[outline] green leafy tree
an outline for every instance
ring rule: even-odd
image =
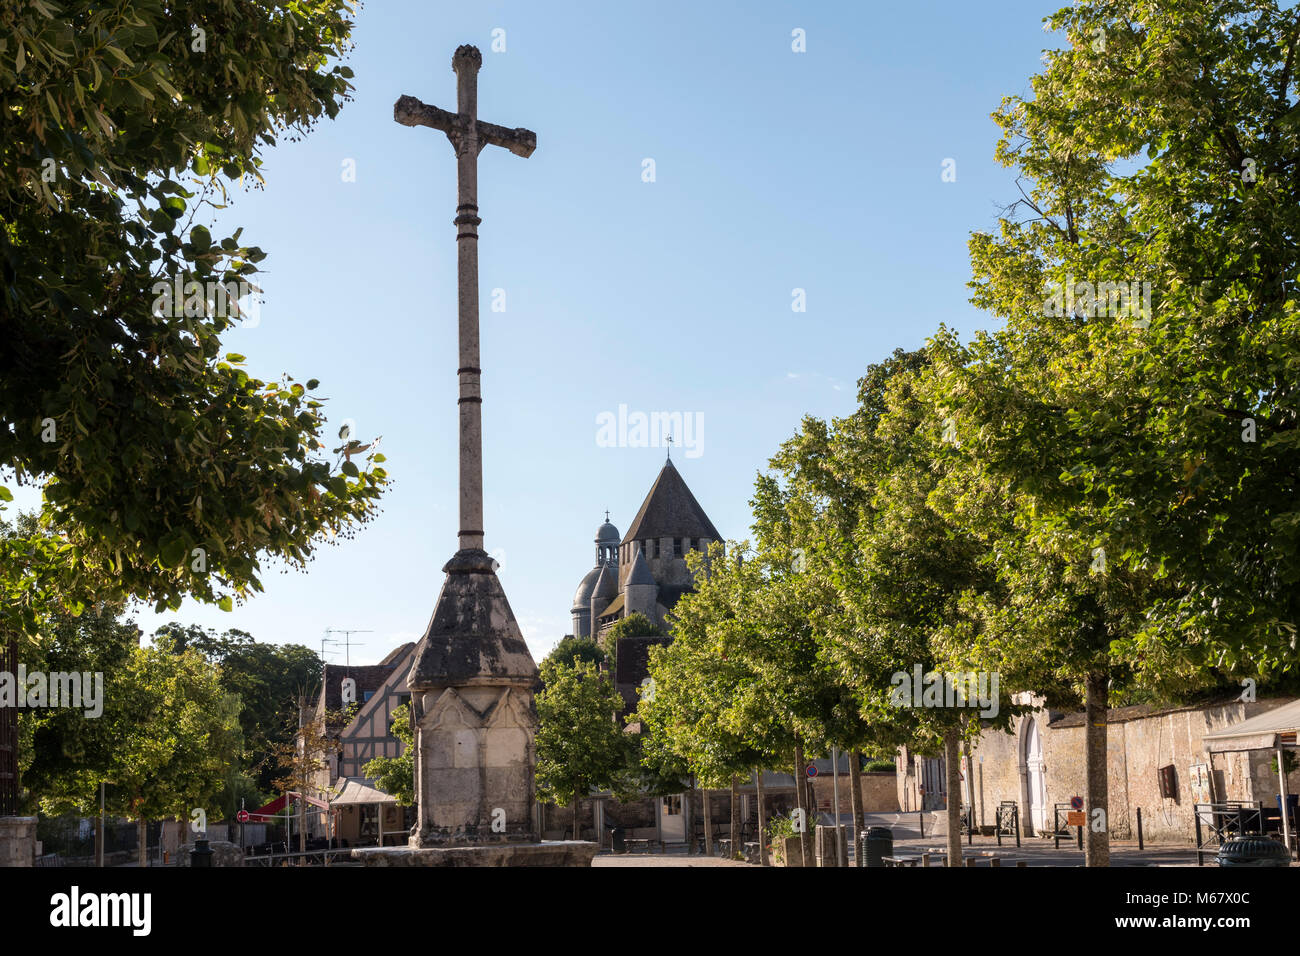
[[[582,799],[594,789],[625,789],[632,747],[615,717],[624,703],[606,675],[597,672],[592,664],[577,659],[570,665],[549,658],[542,662],[540,670],[543,689],[535,696],[539,725],[535,740],[537,760],[536,780],[539,796],[573,808],[574,839],[579,839],[579,815]]]
[[[762,480],[755,514],[776,549],[793,552],[802,571],[788,578],[810,609],[811,647],[801,668],[808,674],[822,674],[812,710],[827,735],[856,751],[905,745],[924,753],[943,752],[947,769],[949,852],[960,855],[959,749],[962,738],[977,736],[983,725],[973,707],[915,706],[910,694],[899,695],[898,673],[911,683],[918,665],[924,675],[965,671],[961,639],[969,632],[970,616],[962,611],[963,596],[989,588],[994,577],[983,565],[984,546],[973,536],[960,531],[932,506],[931,497],[942,469],[935,437],[925,428],[928,409],[915,393],[916,379],[929,363],[925,352],[901,352],[868,370],[859,384],[859,407],[847,418],[828,423],[809,418],[771,461],[777,475]]]
[[[243,356],[222,351],[220,336],[236,322],[256,319],[245,309],[263,251],[241,239],[242,229],[220,238],[202,220],[224,205],[231,185],[258,182],[263,153],[280,135],[301,136],[349,99],[351,70],[337,61],[350,50],[351,1],[287,5],[266,0],[139,1],[126,6],[35,3],[6,8],[0,87],[0,340],[0,469],[41,490],[44,533],[5,541],[0,556],[0,639],[16,645],[19,635],[36,636],[53,611],[137,599],[175,610],[186,596],[227,608],[259,591],[264,559],[302,568],[322,542],[348,536],[373,516],[387,479],[380,454],[349,435],[327,450],[318,381],[264,380],[248,374]],[[13,495],[0,485],[0,502]]]
[[[154,648],[134,648],[125,668],[106,684],[106,701],[101,730],[114,740],[113,759],[107,769],[106,803],[108,812],[137,819],[140,833],[140,862],[144,866],[146,821],[171,816],[189,822],[193,809],[203,809],[210,819],[222,819],[217,800],[226,781],[228,768],[237,763],[243,747],[238,718],[239,698],[223,691],[216,670],[196,651],[174,654]],[[47,805],[89,813],[96,802],[97,779],[79,775],[67,781],[77,790],[48,798]]]
[[[586,662],[598,667],[606,663],[607,657],[605,651],[597,641],[589,637],[567,635],[557,643],[548,656],[554,663],[572,667],[578,661]]]
[[[1020,504],[1016,519],[1028,544],[1008,563],[1029,618],[1048,625],[1075,681],[1082,683],[1088,717],[1089,811],[1105,810],[1104,769],[1106,685],[1127,668],[1134,688],[1179,695],[1218,675],[1268,676],[1293,666],[1300,552],[1296,451],[1300,436],[1296,275],[1297,182],[1291,172],[1300,145],[1294,68],[1300,13],[1273,2],[1171,0],[1160,4],[1093,0],[1062,9],[1048,21],[1067,35],[1068,47],[1049,53],[1028,97],[1008,97],[994,116],[1003,131],[996,156],[1020,175],[1021,197],[1001,216],[998,233],[972,236],[973,302],[1006,322],[1001,331],[978,336],[945,387],[957,438],[1005,499]],[[1107,835],[1089,829],[1088,864],[1108,862]],[[1059,599],[1037,609],[1032,596],[1054,594]]]
[[[302,645],[257,643],[248,632],[232,629],[220,634],[197,626],[170,623],[155,630],[154,646],[197,650],[220,669],[222,683],[228,692],[239,695],[241,703],[240,720],[249,757],[241,769],[250,774],[259,793],[273,793],[274,762],[271,758],[276,747],[291,743],[298,731],[298,701],[319,685],[322,663],[317,653]],[[232,813],[239,797],[232,792],[230,796]]]
[[[0,569],[0,622],[32,634],[52,598],[68,605],[133,597],[176,608],[185,595],[226,606],[260,589],[259,570],[265,556],[301,567],[319,543],[371,518],[386,478],[381,468],[359,470],[349,447],[337,464],[324,455],[322,402],[311,396],[319,383],[265,382],[246,373],[243,356],[221,354],[220,335],[238,319],[225,295],[206,284],[249,280],[264,254],[233,235],[218,239],[194,219],[233,183],[258,180],[262,153],[280,133],[301,134],[348,99],[350,70],[333,62],[349,49],[350,3],[334,0],[290,9],[273,2],[242,3],[238,15],[210,0],[168,4],[148,0],[126,7],[29,5],[9,13],[0,76],[3,162],[0,167],[0,262],[4,271],[0,370],[0,465],[44,491],[42,520],[59,538],[10,549]],[[181,282],[183,303],[160,304],[160,288]]]
[[[402,753],[395,757],[378,756],[365,764],[362,771],[366,777],[374,780],[379,789],[395,798],[400,806],[413,806],[415,802],[415,765],[414,734],[411,726],[409,704],[403,704],[392,712],[391,733],[402,743]]]

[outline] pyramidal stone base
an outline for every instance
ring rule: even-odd
[[[593,842],[540,842],[533,823],[536,713],[533,696],[539,674],[495,571],[495,562],[481,548],[458,551],[443,569],[446,575],[427,628],[416,649],[407,682],[411,697],[417,819],[407,847],[357,848],[351,856],[366,866],[447,866],[452,867],[589,866],[597,848]]]
[[[590,867],[598,845],[588,841],[555,841],[536,843],[509,843],[448,847],[379,847],[354,849],[351,857],[366,866],[389,867]]]

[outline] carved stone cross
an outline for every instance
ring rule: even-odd
[[[426,126],[446,133],[458,157],[458,203],[454,223],[457,227],[458,263],[459,423],[460,427],[459,472],[459,550],[483,550],[482,451],[478,281],[477,228],[480,223],[477,202],[477,156],[486,145],[496,145],[527,159],[536,148],[536,133],[522,128],[510,129],[477,120],[477,75],[483,61],[479,50],[471,45],[461,45],[452,56],[452,67],[457,76],[457,112],[453,113],[425,104],[412,96],[401,96],[394,105],[394,119],[405,126]]]

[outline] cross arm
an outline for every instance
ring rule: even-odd
[[[402,95],[394,104],[394,120],[402,125],[411,126],[421,125],[436,129],[450,135],[456,130],[458,115],[429,105],[409,95]]]
[[[536,133],[524,128],[510,129],[480,121],[477,126],[481,142],[502,147],[519,156],[527,159],[536,149]]]
[[[394,104],[394,118],[396,122],[408,126],[424,126],[439,130],[451,137],[459,135],[463,128],[460,115],[424,103],[412,96],[402,95]],[[480,146],[492,144],[507,149],[513,153],[527,159],[536,149],[536,133],[522,128],[511,129],[480,121],[476,125]]]

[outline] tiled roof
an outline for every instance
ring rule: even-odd
[[[1226,700],[1206,701],[1186,705],[1160,706],[1144,704],[1108,709],[1107,714],[1107,724],[1122,723],[1138,719],[1204,709],[1232,703],[1236,698]],[[1048,726],[1055,730],[1073,727],[1081,727],[1085,725],[1085,711],[1077,711],[1063,716],[1049,722]]]
[[[623,543],[651,538],[672,537],[708,538],[719,541],[721,537],[669,459],[661,470],[623,539]]]

